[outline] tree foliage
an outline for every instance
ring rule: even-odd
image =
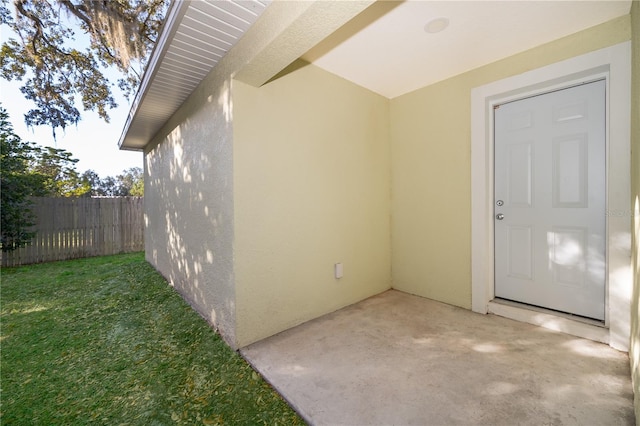
[[[33,236],[32,228],[34,219],[31,209],[30,196],[79,196],[88,195],[90,188],[81,178],[74,167],[78,160],[72,158],[71,153],[66,150],[39,146],[32,142],[25,142],[15,133],[5,109],[0,106],[0,133],[1,153],[0,157],[1,225],[1,241],[2,251],[11,251],[27,244]]]
[[[117,180],[121,183],[120,184],[121,191],[125,191],[127,196],[144,196],[144,179],[143,170],[138,167],[134,167],[124,170],[122,174],[117,176]]]
[[[86,195],[90,192],[90,188],[81,178],[75,167],[78,160],[73,158],[71,153],[65,150],[49,147],[41,147],[34,144],[33,149],[34,156],[30,166],[30,172],[41,180],[44,193],[42,196],[59,197],[81,196]]]
[[[2,251],[10,251],[22,246],[29,242],[34,235],[30,228],[34,222],[34,217],[30,210],[31,204],[29,200],[34,185],[33,177],[27,173],[29,162],[31,158],[30,145],[19,138],[14,132],[8,119],[8,115],[4,109],[0,108],[0,200],[1,204],[0,215],[1,238],[0,242]]]
[[[90,189],[90,196],[110,196],[114,197],[135,196],[144,196],[144,182],[142,169],[138,167],[133,167],[122,171],[123,172],[115,177],[109,176],[102,178],[93,170],[88,170],[82,174],[81,179]]]
[[[80,112],[77,108],[78,100],[85,111],[96,111],[105,121],[109,121],[108,110],[117,106],[112,93],[112,84],[102,70],[115,67],[122,74],[117,84],[128,98],[137,88],[148,56],[153,46],[169,0],[13,0],[14,13],[11,12],[8,0],[1,0],[0,11],[0,23],[8,26],[17,35],[3,43],[0,52],[0,71],[4,79],[24,81],[21,92],[36,105],[25,116],[25,121],[28,126],[45,125],[51,126],[53,130],[77,123],[80,118]],[[89,40],[89,46],[82,46],[76,36],[78,32]]]

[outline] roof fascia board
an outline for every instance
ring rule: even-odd
[[[128,133],[132,122],[138,111],[138,108],[142,103],[148,92],[150,86],[158,71],[159,65],[164,57],[177,30],[192,0],[173,0],[169,6],[167,11],[165,20],[147,65],[137,92],[131,107],[124,127],[118,143],[119,148],[123,150],[141,151],[144,149],[124,145]]]

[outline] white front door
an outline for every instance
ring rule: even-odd
[[[494,111],[495,129],[494,188],[495,296],[501,298],[600,320],[605,319],[605,163],[606,155],[605,132],[605,81],[603,80],[499,105]]]

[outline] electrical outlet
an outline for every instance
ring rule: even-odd
[[[334,266],[334,275],[336,279],[339,279],[343,277],[343,264],[341,263],[336,263]]]

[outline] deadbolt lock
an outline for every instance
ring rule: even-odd
[[[496,203],[497,206],[503,206],[504,204],[503,200],[497,200]]]

